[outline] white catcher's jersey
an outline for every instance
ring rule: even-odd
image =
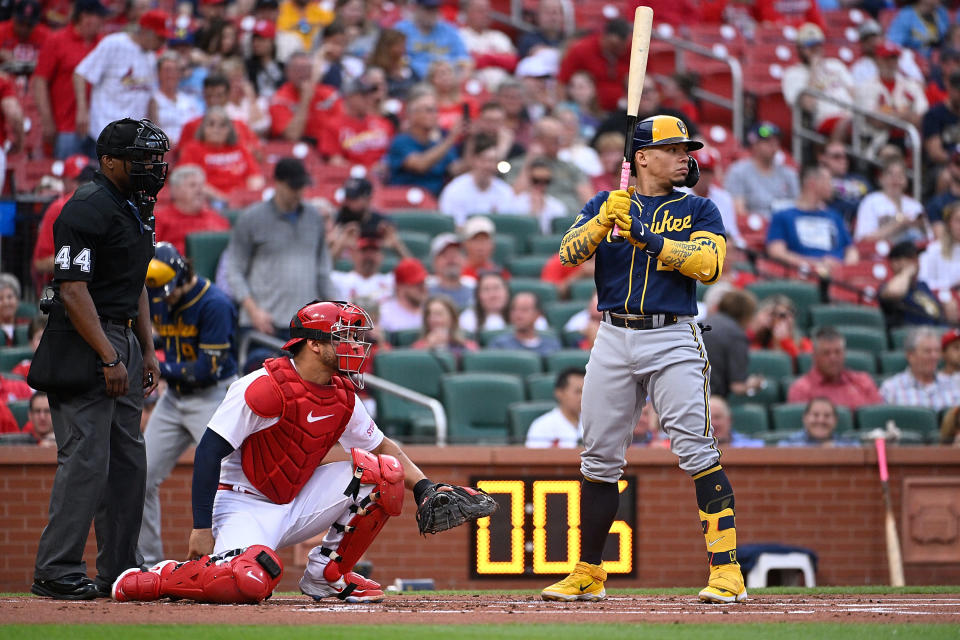
[[[276,423],[278,418],[263,418],[254,413],[245,401],[245,390],[256,379],[267,374],[266,370],[261,368],[233,383],[207,426],[236,449],[224,459],[221,466],[220,483],[241,487],[245,492],[261,495],[243,473],[239,448],[247,437]],[[353,412],[344,431],[339,440],[339,444],[348,452],[354,447],[369,451],[378,447],[385,436],[370,416],[363,404],[355,397]]]

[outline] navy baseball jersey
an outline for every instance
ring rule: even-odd
[[[151,298],[150,306],[153,325],[160,337],[166,361],[159,363],[162,377],[179,388],[204,387],[236,374],[237,364],[233,350],[234,335],[237,319],[236,309],[227,295],[215,285],[203,277],[198,277],[196,285],[184,294],[180,302],[172,308],[161,298]]]
[[[681,274],[674,267],[664,264],[628,242],[612,242],[610,233],[596,249],[595,279],[598,295],[598,310],[629,314],[660,314],[693,315],[697,314],[696,297],[696,280]],[[635,193],[632,198],[631,214],[649,226],[650,230],[667,238],[679,241],[689,241],[692,232],[703,231],[726,237],[719,209],[708,199],[675,190],[670,194],[658,196],[645,196]],[[602,190],[585,205],[571,229],[585,224],[598,214],[610,192]]]

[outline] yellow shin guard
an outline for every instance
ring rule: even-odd
[[[699,512],[710,563],[710,577],[707,587],[698,594],[703,602],[721,603],[732,603],[747,599],[747,594],[739,564],[736,561],[736,533],[733,509],[728,508],[714,514]]]

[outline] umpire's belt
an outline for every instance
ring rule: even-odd
[[[101,323],[111,324],[123,326],[127,328],[132,328],[134,325],[134,318],[114,318],[100,317]]]
[[[602,320],[618,327],[636,330],[647,330],[660,328],[678,323],[679,316],[672,314],[635,315],[627,314],[616,314],[609,311],[602,311]]]

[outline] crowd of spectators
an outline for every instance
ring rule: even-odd
[[[377,0],[203,0],[195,5],[75,0],[68,5],[15,0],[0,28],[0,126],[7,151],[0,154],[0,176],[22,177],[19,165],[44,159],[63,161],[59,198],[50,205],[38,231],[31,284],[43,285],[53,270],[51,226],[68,196],[94,172],[93,141],[105,123],[119,117],[149,117],[161,125],[173,143],[169,181],[156,208],[156,235],[188,254],[187,235],[204,231],[230,232],[215,278],[240,308],[240,329],[285,337],[288,320],[304,301],[320,297],[364,304],[378,320],[378,350],[388,350],[398,334],[412,333],[411,348],[449,351],[457,358],[481,348],[527,351],[546,357],[564,348],[589,349],[598,321],[594,300],[559,325],[548,323],[546,300],[520,286],[499,251],[497,216],[533,217],[542,235],[557,234],[556,221],[571,220],[593,193],[616,184],[622,156],[630,23],[620,17],[577,25],[559,0],[538,0],[529,7],[530,30],[493,22],[491,0],[381,2]],[[770,381],[747,373],[751,350],[784,351],[798,374],[801,357],[812,357],[812,369],[792,383],[783,399],[809,405],[792,444],[844,443],[825,429],[838,406],[881,403],[923,404],[939,411],[960,405],[957,376],[938,372],[931,345],[943,330],[926,328],[905,345],[909,368],[879,387],[869,375],[844,368],[844,335],[826,326],[807,336],[795,302],[783,295],[754,300],[738,265],[748,255],[765,255],[793,276],[840,280],[845,269],[883,265],[885,276],[869,271],[888,326],[937,327],[958,321],[960,277],[960,33],[955,12],[932,0],[896,9],[891,2],[843,2],[866,12],[856,30],[859,58],[839,58],[826,11],[838,12],[837,2],[652,2],[657,21],[696,41],[688,26],[730,25],[748,42],[763,28],[782,28],[792,53],[781,78],[782,101],[802,111],[825,140],[802,168],[787,151],[787,132],[760,112],[749,114],[742,145],[711,145],[696,154],[702,176],[693,193],[713,199],[722,213],[730,247],[726,274],[704,306],[717,422],[737,408],[723,399],[762,393]],[[696,75],[657,73],[647,74],[639,114],[674,113],[701,139],[715,124],[691,95]],[[389,212],[374,205],[381,193],[403,193],[409,208],[436,209],[456,230],[433,235],[423,252],[407,247]],[[855,128],[851,109],[804,93],[806,89],[904,120],[921,130],[923,150],[877,119]],[[557,384],[557,437],[537,435],[544,442],[570,443],[577,375],[569,372]],[[592,279],[592,264],[566,270],[555,257],[545,260],[540,279],[566,301],[579,281]],[[0,325],[12,345],[16,304],[26,298],[17,285],[0,289]],[[751,438],[720,425],[718,439],[731,447]],[[922,162],[921,199],[912,198],[911,169]],[[643,429],[637,443],[658,442],[655,429]],[[864,142],[862,158],[850,155],[852,142]]]

